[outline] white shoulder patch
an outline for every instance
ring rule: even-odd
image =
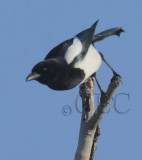
[[[65,54],[65,58],[68,64],[69,64],[73,61],[75,57],[81,53],[82,49],[82,44],[80,40],[76,37],[75,37],[73,41],[73,43],[67,50]]]
[[[79,68],[83,70],[84,70],[85,74],[85,76],[84,80],[86,80],[88,78],[94,73],[98,70],[102,62],[102,59],[100,55],[97,50],[96,50],[92,44],[91,44],[86,55],[83,60],[79,61],[74,64],[74,68]]]

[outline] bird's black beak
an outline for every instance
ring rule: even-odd
[[[30,73],[26,79],[26,81],[36,80],[36,79],[40,77],[40,74],[36,73],[31,73],[31,75]]]

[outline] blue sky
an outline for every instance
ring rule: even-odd
[[[116,113],[111,105],[109,105],[110,110],[109,114],[104,115],[100,125],[102,132],[98,144],[98,148],[96,154],[96,159],[106,160],[107,159],[111,160],[128,159],[130,160],[142,158],[141,150],[142,148],[142,128],[141,124],[142,119],[141,92],[141,84],[142,80],[141,71],[141,63],[142,55],[141,51],[142,31],[142,12],[141,8],[142,4],[141,0],[130,1],[126,0],[121,0],[117,1],[111,0],[89,0],[85,1],[77,0],[68,1],[62,0],[58,1],[40,0],[0,0],[0,70],[1,74],[0,79],[0,142],[0,160],[50,160],[63,159],[73,160],[77,146],[81,115],[74,109],[74,101],[78,93],[79,87],[68,91],[54,91],[45,86],[34,81],[27,83],[25,81],[26,77],[30,72],[33,66],[38,62],[42,60],[51,49],[61,42],[75,35],[79,32],[87,28],[91,25],[98,19],[100,19],[96,32],[100,32],[113,27],[123,27],[126,32],[122,34],[120,38],[113,36],[95,44],[96,48],[101,51],[109,62],[122,77],[123,83],[114,94],[125,93],[130,93],[130,100],[125,96],[121,95],[117,101],[117,106],[120,111],[125,111],[130,108],[130,111],[126,114],[120,114]],[[103,88],[106,89],[112,74],[110,70],[103,64],[98,72],[98,77]],[[70,106],[72,113],[68,116],[62,115],[62,108],[66,105]],[[98,87],[95,87],[95,93],[99,93]],[[77,106],[81,106],[80,99]]]

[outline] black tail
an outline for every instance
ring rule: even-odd
[[[93,36],[92,42],[94,43],[98,41],[100,41],[109,36],[116,35],[117,36],[121,36],[119,35],[123,32],[126,32],[120,27],[116,28],[112,28],[104,31]]]

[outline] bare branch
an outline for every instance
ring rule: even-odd
[[[95,112],[94,105],[94,98],[93,94],[94,88],[94,83],[92,78],[91,78],[85,83],[80,86],[80,95],[82,99],[82,114],[80,131],[78,145],[77,150],[75,156],[75,160],[93,160],[95,149],[96,151],[98,136],[99,138],[100,132],[98,126],[104,112],[113,95],[114,92],[121,82],[121,80],[120,76],[116,75],[114,75],[110,83],[106,92],[101,95],[101,99],[100,103],[98,107]]]
[[[80,130],[79,139],[78,145],[75,157],[75,160],[89,160],[92,144],[95,132],[95,130],[93,129],[90,130],[89,123],[90,118],[92,117],[95,111],[94,106],[94,98],[93,94],[94,90],[94,78],[90,77],[88,81],[80,86],[80,95],[82,99],[82,114]]]
[[[104,114],[106,108],[110,101],[112,97],[114,92],[119,85],[120,85],[121,81],[121,77],[118,75],[114,75],[113,78],[112,78],[107,90],[105,94],[104,92],[101,96],[101,100],[100,103],[98,107],[94,113],[94,114],[90,120],[90,124],[92,128],[96,128],[100,121],[103,115],[103,112]]]
[[[97,149],[97,145],[98,139],[101,133],[101,131],[99,127],[98,125],[95,133],[93,142],[90,155],[90,159],[88,160],[93,160],[94,158],[94,154]]]

